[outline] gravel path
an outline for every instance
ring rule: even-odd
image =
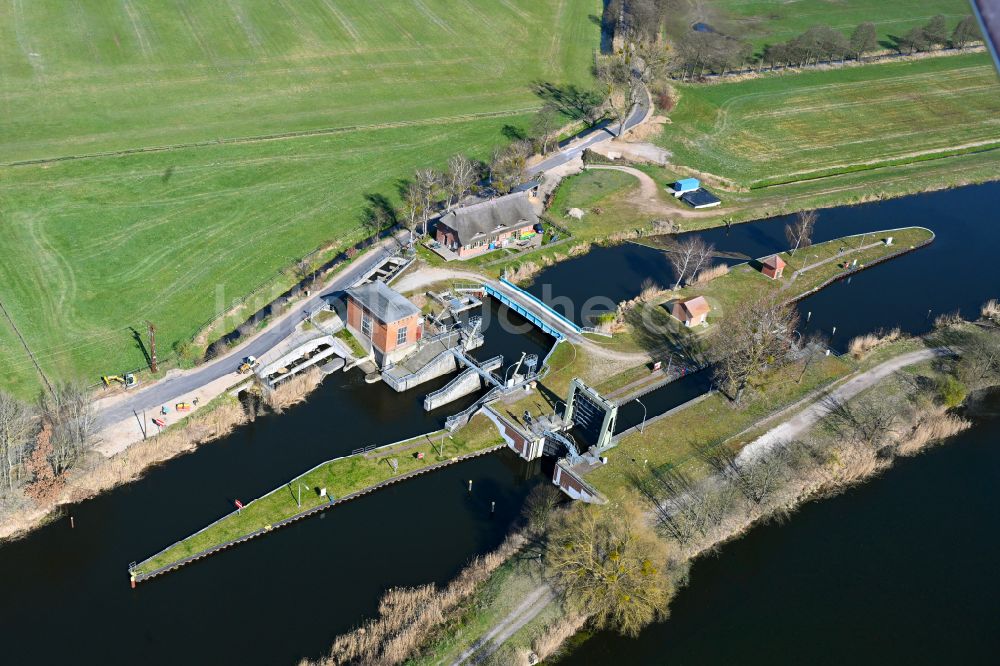
[[[475,664],[482,662],[493,654],[515,633],[534,618],[555,598],[552,590],[545,583],[532,590],[521,603],[454,661],[451,666],[459,666],[467,662]]]
[[[742,462],[751,460],[765,453],[779,443],[792,441],[813,426],[830,412],[830,403],[847,401],[903,367],[934,358],[950,355],[950,350],[941,347],[921,350],[901,355],[885,362],[848,380],[829,393],[830,400],[819,400],[789,419],[770,430],[743,449],[737,458]]]

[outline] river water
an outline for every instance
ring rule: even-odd
[[[1000,391],[972,409],[975,427],[916,458],[902,460],[883,477],[854,488],[835,498],[807,504],[785,523],[762,526],[693,565],[689,586],[676,595],[668,621],[648,627],[636,640],[604,633],[591,637],[558,664],[562,666],[611,663],[635,665],[826,664],[996,664],[1000,646],[997,618],[1000,614],[1000,581],[995,564],[1000,542],[996,511],[1000,498],[1000,398]]]
[[[1000,246],[1000,224],[996,208],[1000,198],[1000,181],[979,185],[848,207],[820,210],[813,240],[819,242],[849,235],[908,226],[924,226],[937,234],[931,245],[871,268],[832,285],[799,303],[803,332],[821,331],[829,336],[837,327],[831,344],[842,349],[853,336],[878,329],[897,326],[916,335],[927,331],[938,314],[957,311],[974,318],[984,300],[1000,296],[1000,263],[996,259],[996,248]],[[583,257],[552,266],[539,274],[529,290],[579,323],[586,323],[586,316],[614,309],[616,303],[638,296],[643,280],[649,276],[660,285],[672,285],[673,272],[662,251],[631,243],[618,246],[598,247]],[[788,249],[783,228],[793,217],[786,216],[694,233],[714,244],[717,250],[756,258]],[[813,314],[805,326],[808,312]]]
[[[448,581],[472,556],[495,548],[516,518],[526,493],[552,473],[505,453],[472,460],[382,491],[129,590],[127,563],[145,557],[230,511],[234,499],[251,499],[321,461],[369,444],[383,444],[436,429],[444,416],[471,403],[473,396],[429,415],[422,412],[422,396],[449,381],[445,377],[401,396],[382,385],[365,385],[359,373],[339,373],[328,377],[307,402],[278,415],[268,415],[220,440],[152,469],[143,479],[73,507],[76,530],[63,518],[16,542],[0,546],[0,634],[7,638],[2,663],[210,663],[277,664],[323,653],[334,637],[375,613],[379,596],[389,586]],[[994,184],[822,212],[816,240],[888,227],[920,224],[935,229],[939,238],[928,248],[874,268],[804,301],[817,327],[838,326],[837,338],[879,326],[900,324],[916,332],[927,326],[926,309],[971,313],[1000,287],[994,254],[1000,234],[991,214],[1000,186]],[[533,287],[542,296],[567,296],[581,303],[595,288],[615,302],[633,296],[647,274],[666,284],[670,272],[660,252],[630,244],[604,249],[547,270]],[[544,356],[552,341],[537,332],[495,325],[505,309],[490,305],[486,344],[476,355],[485,359],[501,352],[509,364],[523,351]],[[783,219],[703,233],[721,248],[757,257],[782,247]],[[642,398],[650,417],[702,391],[703,378],[695,375]],[[634,402],[622,407],[619,429],[639,423],[645,412]],[[741,588],[723,587],[726,605],[745,603]],[[689,596],[700,589],[701,570],[716,561],[708,560],[696,568]],[[903,514],[918,521],[928,507],[923,503]],[[776,572],[769,579],[784,592],[788,586]],[[744,561],[738,555],[732,566],[764,566]],[[928,495],[913,487],[909,501]],[[475,481],[472,495],[465,492],[468,479]],[[496,515],[489,515],[489,502],[497,501]],[[943,499],[956,512],[964,507]],[[904,465],[924,465],[922,457]],[[945,447],[940,452],[976,447]]]

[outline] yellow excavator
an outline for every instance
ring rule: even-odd
[[[110,387],[113,383],[117,383],[123,386],[127,389],[131,388],[137,385],[137,381],[133,373],[127,373],[122,376],[116,375],[102,376],[102,381],[106,387]]]

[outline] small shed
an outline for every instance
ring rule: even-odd
[[[675,197],[680,197],[683,193],[694,191],[700,189],[700,183],[698,179],[694,178],[686,178],[678,180],[671,185]]]
[[[708,208],[720,205],[722,201],[713,194],[704,188],[695,189],[697,190],[685,192],[679,195],[680,198],[683,202],[696,209]]]
[[[781,279],[783,272],[783,270],[787,264],[781,257],[776,254],[765,258],[761,261],[762,267],[761,272],[772,279]]]
[[[705,323],[707,315],[712,309],[703,295],[691,298],[677,301],[671,306],[671,314],[677,319],[683,323],[685,327],[693,327]]]

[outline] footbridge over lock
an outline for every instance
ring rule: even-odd
[[[583,329],[540,299],[503,278],[497,282],[484,284],[483,291],[519,314],[547,334],[560,341],[574,338],[582,334]]]

